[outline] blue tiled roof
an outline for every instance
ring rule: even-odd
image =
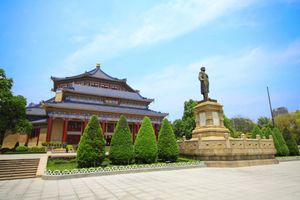
[[[26,110],[26,115],[30,115],[41,116],[46,116],[46,112],[44,108],[40,107],[27,107]]]
[[[72,87],[64,88],[62,89],[65,91],[75,92],[78,93],[94,95],[100,96],[111,97],[127,99],[139,101],[150,102],[154,101],[152,100],[154,99],[149,99],[142,96],[137,92],[132,92],[117,90],[105,88],[94,87],[76,84],[72,84],[74,85]]]
[[[168,115],[167,113],[163,113],[155,111],[148,109],[142,109],[125,107],[117,106],[108,106],[104,105],[88,104],[81,103],[67,102],[62,102],[58,103],[52,102],[53,103],[48,102],[50,103],[45,103],[46,107],[65,108],[77,110],[88,110],[102,112],[122,113],[127,114],[134,114],[138,115],[151,116],[164,117]]]
[[[97,67],[92,70],[78,75],[67,77],[55,77],[51,76],[51,79],[55,81],[57,81],[69,79],[79,78],[88,76],[89,77],[104,79],[109,80],[122,82],[126,82],[126,79],[119,79],[111,76],[107,74],[103,71],[102,71],[100,67]]]

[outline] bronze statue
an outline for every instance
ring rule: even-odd
[[[209,85],[208,75],[205,72],[205,67],[201,67],[201,72],[200,70],[198,78],[201,84],[201,94],[203,95],[204,99],[204,101],[208,101]]]

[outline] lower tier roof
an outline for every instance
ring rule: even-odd
[[[145,116],[165,117],[169,114],[167,113],[163,113],[155,111],[148,109],[142,109],[125,107],[117,106],[111,106],[101,105],[89,104],[70,102],[62,102],[58,103],[53,102],[49,103],[45,103],[46,110],[48,108],[71,109],[72,110],[85,110],[95,112],[117,113],[124,114],[144,115]]]

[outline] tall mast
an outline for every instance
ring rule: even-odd
[[[272,123],[274,127],[275,126],[274,117],[273,111],[272,108],[270,96],[269,92],[269,88],[267,86],[267,91],[269,103],[270,110],[272,119]]]

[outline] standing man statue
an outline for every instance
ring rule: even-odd
[[[208,75],[205,72],[205,67],[201,67],[201,72],[200,70],[198,78],[201,84],[201,94],[203,95],[204,99],[204,101],[208,101],[209,85]]]

